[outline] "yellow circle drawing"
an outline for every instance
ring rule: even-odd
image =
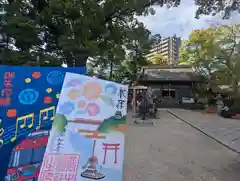
[[[51,88],[47,88],[46,91],[47,93],[51,93],[52,91],[52,89]]]
[[[81,95],[81,91],[78,89],[71,89],[68,93],[67,95],[69,99],[74,100],[75,100]]]
[[[56,94],[56,98],[59,99],[60,98],[60,94]]]
[[[31,81],[31,79],[30,78],[26,78],[25,81],[26,83],[30,83]]]

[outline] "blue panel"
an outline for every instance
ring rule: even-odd
[[[34,142],[29,141],[28,137],[30,133],[43,130],[50,130],[52,123],[51,117],[54,113],[51,108],[57,105],[59,96],[64,78],[66,72],[85,74],[85,68],[44,67],[28,67],[6,66],[0,66],[0,161],[1,165],[0,174],[0,181],[4,180],[4,177],[8,175],[13,175],[14,167],[15,151],[21,150],[18,162],[21,165],[29,164],[29,162],[35,161],[41,164],[44,150],[38,148],[34,148],[34,146],[38,140]],[[32,148],[34,149],[32,158],[25,150]],[[40,117],[40,110],[49,109],[51,110],[48,113],[44,111]],[[40,145],[42,148],[47,145]],[[41,137],[45,135],[41,135],[36,137]],[[47,119],[43,118],[48,115]]]

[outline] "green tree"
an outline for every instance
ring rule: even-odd
[[[125,51],[119,48],[120,49],[114,48],[110,49],[105,57],[101,56],[96,57],[92,59],[89,63],[90,63],[92,68],[96,66],[102,70],[106,70],[104,71],[100,71],[102,75],[107,73],[105,72],[109,72],[109,76],[105,76],[110,80],[114,80],[120,82],[124,79],[126,80],[126,79],[130,81],[135,81],[138,73],[141,68],[142,65],[147,65],[148,63],[145,57],[145,56],[149,51],[153,42],[156,40],[155,36],[149,38],[150,32],[143,27],[142,23],[141,26],[134,29],[134,32],[128,32],[130,37],[131,37],[136,40],[134,40],[131,44],[130,41],[127,47],[126,47],[128,51],[128,55],[125,55]],[[108,70],[110,71],[105,71]]]
[[[125,52],[127,48],[134,49],[137,56],[139,56],[139,51],[136,51],[136,47],[142,44],[140,40],[142,37],[149,36],[144,26],[136,20],[136,15],[143,15],[154,14],[153,5],[164,6],[166,3],[168,7],[177,6],[180,4],[180,0],[144,0],[140,1],[132,0],[125,1],[119,0],[115,1],[111,0],[102,1],[96,0],[49,0],[20,0],[16,1],[12,0],[1,0],[1,4],[4,5],[4,9],[6,13],[1,13],[1,36],[4,37],[1,46],[1,60],[2,64],[28,64],[26,61],[31,60],[36,60],[38,56],[44,57],[45,55],[53,57],[47,61],[51,64],[50,60],[56,63],[58,60],[60,65],[63,61],[70,66],[80,66],[85,65],[88,57],[92,57],[99,56],[110,59],[115,59],[119,52]],[[195,3],[200,6],[196,15],[205,14],[209,14],[222,11],[230,12],[236,10],[239,4],[236,0],[231,4],[224,6],[220,0],[207,0],[209,1],[200,0]],[[112,53],[113,48],[118,51],[114,51],[114,57]],[[7,58],[10,57],[10,63]],[[42,62],[46,62],[44,59]]]
[[[239,73],[240,67],[240,41],[239,43],[240,35],[240,24],[235,24],[231,25],[226,25],[222,26],[218,29],[217,36],[218,34],[217,44],[219,44],[220,48],[220,53],[218,57],[220,63],[218,69],[220,69],[223,76],[218,76],[221,81],[224,81],[225,84],[230,85],[231,88],[234,94],[234,95],[239,94],[240,80],[240,71]]]
[[[37,65],[43,66],[47,65],[58,66],[62,64],[62,62],[50,55],[44,53],[43,46],[45,43],[43,36],[44,32],[42,27],[39,25],[40,15],[41,15],[39,11],[45,6],[39,1],[25,1],[21,0],[17,1],[8,0],[2,0],[0,4],[2,5],[1,18],[1,23],[0,36],[2,40],[0,46],[1,50],[0,59],[1,64],[10,65]]]
[[[190,35],[188,40],[186,40],[180,50],[181,54],[181,63],[190,64],[200,73],[204,76],[209,78],[210,87],[214,87],[224,85],[228,85],[232,89],[232,93],[235,95],[239,93],[239,89],[240,75],[239,73],[240,59],[239,43],[240,31],[239,25],[225,25],[218,28],[213,28],[198,30],[193,31]]]
[[[142,66],[147,65],[149,65],[149,63],[144,56],[137,55],[139,56],[128,54],[130,55],[126,56],[124,60],[119,62],[117,62],[119,63],[114,65],[113,78],[113,80],[119,82],[126,81],[130,83],[130,84],[136,81],[137,79]]]
[[[107,1],[103,3],[95,0],[83,1],[62,0],[40,1],[26,1],[22,0],[16,1],[7,0],[4,8],[6,13],[1,16],[3,26],[2,33],[5,37],[3,45],[4,54],[2,60],[3,65],[8,63],[7,57],[12,53],[16,55],[13,57],[17,60],[16,64],[24,63],[18,61],[18,55],[21,54],[21,59],[37,59],[30,53],[34,50],[51,56],[60,62],[64,62],[71,66],[80,66],[85,65],[88,57],[100,56],[104,59],[114,59],[122,54],[132,41],[139,41],[137,36],[133,36],[133,31],[140,31],[148,33],[146,34],[141,34],[142,37],[147,36],[151,33],[146,31],[145,27],[134,18],[134,14],[141,11],[147,11],[144,4],[138,3],[138,11],[132,7],[134,2],[127,3],[120,1],[119,2]],[[10,40],[12,45],[8,45]],[[9,51],[9,54],[4,53]],[[9,63],[15,63],[11,61]]]
[[[213,65],[216,59],[216,55],[219,47],[217,46],[216,42],[217,30],[214,28],[207,28],[209,29],[194,30],[189,36],[188,40],[185,40],[182,45],[180,51],[180,55],[181,59],[180,64],[190,64],[194,66],[194,67],[197,71],[205,76],[208,76],[212,74],[212,72],[214,65]]]
[[[114,81],[119,82],[123,81],[125,79],[129,79],[127,80],[132,81],[136,80],[137,75],[133,73],[137,72],[139,71],[135,69],[139,69],[135,66],[134,60],[131,60],[128,56],[127,58],[120,63],[121,64],[115,65],[114,69],[113,78]]]

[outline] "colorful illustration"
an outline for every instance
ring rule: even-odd
[[[48,140],[49,134],[49,130],[44,130],[46,131],[37,131],[29,134],[29,136],[14,148],[12,152],[8,166],[7,176],[5,178],[6,181],[15,181],[36,180],[40,171],[41,162],[44,155]]]
[[[85,68],[52,68],[48,67],[44,68],[36,67],[18,67],[0,66],[0,146],[0,164],[1,162],[0,177],[0,181],[25,181],[27,180],[36,181],[39,173],[48,139],[48,133],[51,128],[55,113],[55,109],[58,102],[66,70],[67,72],[85,73]]]
[[[43,181],[50,180],[54,178],[62,178],[73,181],[89,181],[93,180],[110,181],[123,181],[124,139],[125,124],[127,112],[127,103],[128,87],[123,85],[82,75],[71,73],[66,73],[60,98],[57,107],[56,114],[47,146],[43,164],[39,176],[38,181]]]

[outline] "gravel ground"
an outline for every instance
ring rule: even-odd
[[[130,113],[129,116],[126,137],[124,176],[124,181],[240,181],[240,156],[215,141],[204,135],[195,129],[163,110],[160,113],[160,119],[155,119],[155,127],[132,125],[133,120]]]

